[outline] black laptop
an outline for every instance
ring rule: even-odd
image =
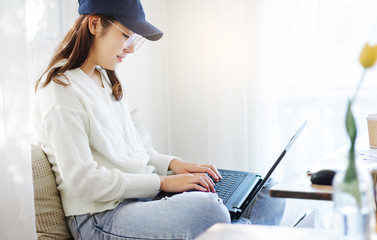
[[[293,136],[278,158],[263,179],[260,174],[251,172],[235,171],[231,170],[219,169],[218,170],[222,177],[222,178],[219,182],[215,183],[215,189],[217,194],[223,201],[225,205],[229,211],[232,219],[238,219],[254,200],[265,184],[270,177],[273,172],[281,161],[302,130],[306,124],[306,120]],[[156,200],[160,199],[166,196],[171,196],[177,193],[171,193],[161,192],[153,199]]]

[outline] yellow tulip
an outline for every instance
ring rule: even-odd
[[[360,55],[360,61],[361,65],[365,68],[369,68],[373,66],[375,63],[377,59],[377,45],[373,46],[371,46],[367,43],[364,47]]]

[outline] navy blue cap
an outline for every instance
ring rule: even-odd
[[[92,14],[92,13],[108,15],[113,17],[122,24],[129,29],[134,32],[150,40],[155,41],[161,38],[163,34],[161,31],[148,22],[147,22],[145,18],[145,14],[142,6],[139,0],[79,0],[79,8],[78,10],[79,14]]]

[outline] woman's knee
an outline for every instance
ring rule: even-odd
[[[196,192],[192,192],[188,193],[183,193],[191,196],[186,200],[192,202],[189,204],[194,204],[192,209],[196,212],[195,215],[200,216],[210,223],[214,224],[217,223],[230,223],[230,217],[229,213],[227,209],[220,198],[216,194],[212,193]]]
[[[186,216],[185,229],[190,229],[190,235],[195,237],[207,230],[208,228],[217,223],[230,223],[230,215],[222,200],[218,198],[217,194],[200,192],[190,192],[184,193],[179,195],[182,204],[182,208],[183,212]]]

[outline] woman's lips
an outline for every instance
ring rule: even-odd
[[[120,63],[121,62],[122,62],[125,57],[126,56],[121,56],[117,55],[117,57]]]

